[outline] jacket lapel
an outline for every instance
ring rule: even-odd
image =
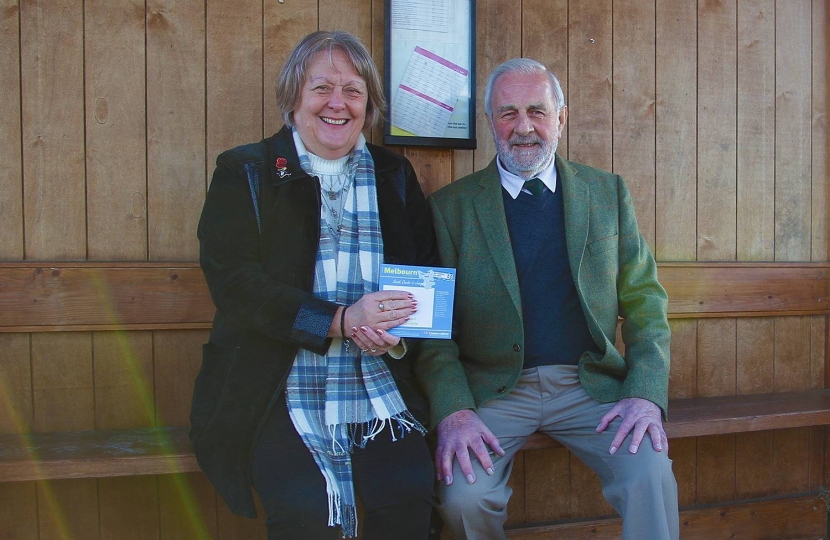
[[[508,291],[517,311],[521,316],[521,298],[513,253],[506,221],[501,189],[501,184],[494,158],[481,177],[480,184],[482,191],[475,196],[474,203],[477,219],[491,255]]]
[[[563,201],[565,217],[566,237],[567,250],[572,274],[576,287],[580,290],[580,269],[587,243],[589,225],[590,205],[590,189],[587,183],[581,179],[576,171],[568,162],[556,154],[556,165],[563,191]]]

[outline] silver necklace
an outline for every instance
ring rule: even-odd
[[[323,181],[321,177],[321,186],[328,196],[329,200],[333,201],[337,199],[339,193],[343,192],[347,183],[346,180],[347,176],[343,174],[336,175],[338,181],[335,182],[335,175],[325,175],[329,177],[329,181],[327,186]],[[335,187],[335,183],[339,184]]]
[[[327,211],[326,223],[328,228],[334,236],[339,237],[342,230],[342,222],[345,206],[346,196],[349,190],[351,183],[342,178],[342,185],[335,189],[333,185],[324,186],[321,180],[321,186],[326,192],[327,196],[322,198],[323,203]]]

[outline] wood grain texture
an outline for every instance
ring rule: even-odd
[[[371,2],[359,0],[320,0],[318,4],[319,8],[319,30],[346,30],[359,38],[369,50],[372,50],[371,40],[372,34],[371,22],[372,18]]]
[[[159,503],[156,477],[142,477],[104,478],[99,480],[99,503],[100,535],[101,540],[160,540],[159,521]]]
[[[4,143],[0,148],[0,160],[4,165],[0,171],[0,193],[4,193],[0,200],[0,259],[23,259],[23,172],[21,140],[20,49],[20,0],[0,0],[0,50],[5,51],[0,57],[0,94],[4,96],[4,105],[0,109],[0,138]]]
[[[677,2],[673,0],[656,0],[656,51],[655,56],[656,70],[655,167],[655,257],[659,260],[696,261],[697,205],[697,42],[697,13],[695,2]]]
[[[206,118],[207,136],[205,169],[213,171],[218,154],[239,145],[259,141],[263,130],[263,90],[262,67],[263,49],[262,26],[262,0],[207,0],[206,5],[206,78]]]
[[[25,433],[33,430],[34,422],[34,416],[32,394],[32,382],[30,346],[30,336],[26,334],[13,333],[9,334],[0,334],[0,385],[0,433],[4,434]]]
[[[694,505],[697,497],[697,445],[698,439],[693,437],[671,440],[669,444],[669,455],[673,462],[672,467],[678,487],[678,503],[681,507]]]
[[[656,108],[655,57],[655,0],[624,0],[613,2],[613,126],[612,159],[614,172],[625,178],[634,202],[640,232],[653,250],[655,244],[656,225],[655,206],[656,191],[655,176],[655,112]]]
[[[524,453],[520,452],[515,456],[507,485],[514,492],[508,501],[507,512],[506,525],[522,523],[526,521],[526,491],[525,486],[528,479],[525,464],[526,461]],[[452,535],[450,534],[450,540],[452,540]]]
[[[146,5],[147,59],[147,75],[148,259],[153,260],[195,260],[198,256],[196,229],[205,194],[206,183],[205,50],[205,2],[201,0],[148,0]]]
[[[204,540],[217,538],[217,496],[204,474],[198,473],[165,475],[157,477],[159,494],[159,517],[161,536],[164,540]]]
[[[94,405],[92,343],[91,334],[85,332],[66,333],[34,334],[31,339],[32,355],[32,380],[34,419],[34,430],[41,432],[54,431],[85,430],[94,429]]]
[[[695,397],[697,390],[697,321],[693,319],[674,319],[669,322],[672,337],[671,341],[670,358],[669,397],[674,399]]]
[[[754,0],[738,3],[737,103],[737,259],[742,260],[774,260],[775,162],[775,0]]]
[[[828,216],[828,205],[830,205],[830,187],[826,181],[828,173],[828,150],[830,143],[828,136],[828,100],[830,96],[827,90],[829,73],[828,68],[830,41],[827,37],[827,31],[830,26],[830,13],[826,2],[822,0],[812,0],[812,59],[811,114],[812,118],[811,145],[812,205],[811,228],[812,237],[811,260],[827,260],[830,252],[830,228]]]
[[[521,0],[502,0],[498,2],[476,2],[476,9],[476,129],[477,147],[474,153],[473,169],[478,170],[487,166],[497,153],[484,108],[484,91],[487,78],[492,70],[506,60],[521,56],[521,34],[515,30],[521,26],[522,6]],[[457,179],[462,174],[456,174]]]
[[[428,149],[416,147],[406,147],[405,149],[401,148],[414,167],[423,191],[426,196],[449,184],[452,180],[452,161],[453,157],[452,150],[442,150]]]
[[[24,192],[24,216],[25,256],[30,259],[86,259],[85,157],[84,153],[83,0],[29,0],[20,3],[21,68],[22,118]]]
[[[698,199],[698,260],[734,260],[736,256],[736,148],[736,109],[737,75],[735,68],[737,60],[736,0],[699,2],[698,15]]]
[[[208,341],[209,332],[205,330],[182,331],[170,330],[153,332],[153,363],[155,418],[155,425],[159,427],[168,426],[188,426],[193,386],[202,363],[202,345]]]
[[[685,509],[680,512],[681,536],[684,540],[710,540],[717,539],[750,540],[766,539],[795,540],[824,538],[826,527],[826,509],[821,501],[810,495],[779,500],[747,502],[735,505]],[[565,538],[572,540],[618,540],[621,536],[621,519],[615,518],[593,520],[586,522],[567,523],[510,529],[506,531],[509,540],[523,540]]]
[[[195,263],[49,263],[0,263],[0,332],[15,332],[209,328],[212,322],[214,309],[200,269]],[[830,263],[660,263],[658,267],[659,279],[669,294],[669,318],[766,317],[772,315],[797,315],[826,314],[830,308]],[[412,154],[426,184],[438,183],[450,166],[449,153],[439,169],[420,161],[418,151]],[[677,369],[688,369],[685,363]]]
[[[566,105],[568,101],[568,35],[569,29],[568,20],[568,0],[522,0],[522,57],[534,59],[546,66],[548,70],[553,72],[559,81],[565,95]],[[563,156],[568,157],[568,123],[558,143],[557,152]]]
[[[276,82],[283,65],[291,51],[305,35],[318,29],[318,0],[294,0],[290,2],[275,0],[263,0],[263,67],[263,136],[269,136],[277,131],[283,124],[282,116],[276,104]]]
[[[38,527],[36,487],[34,481],[25,483],[0,484],[0,538],[6,538],[18,540],[39,540]]]
[[[569,506],[571,478],[569,456],[568,451],[564,448],[551,448],[541,450],[524,452],[525,469],[531,472],[525,477],[524,488],[525,509],[524,522],[537,522],[566,519],[570,517]]]
[[[811,0],[795,0],[787,3],[786,11],[776,18],[776,61],[775,178],[776,185],[775,196],[775,261],[807,260],[811,259],[811,141],[811,56]]]
[[[612,0],[598,0],[593,2],[581,2],[569,3],[569,86],[568,91],[569,111],[568,154],[570,159],[605,170],[612,170],[612,118],[612,49]]]
[[[145,104],[145,16],[144,3],[137,0],[92,0],[84,2],[84,37],[86,125],[86,163],[87,173],[86,194],[88,218],[87,243],[88,258],[98,260],[145,260],[147,256],[147,226],[146,193],[147,185]]]
[[[571,453],[569,457],[571,478],[570,489],[570,513],[572,518],[583,518],[591,516],[607,516],[613,514],[613,510],[603,497],[601,484],[596,473]]]
[[[93,338],[94,377],[96,430],[106,430],[152,427],[154,422],[153,351],[152,332],[135,332],[111,331],[109,332],[94,332]]]
[[[59,539],[70,538],[100,540],[99,530],[98,505],[98,488],[96,479],[78,479],[37,483],[38,515],[38,528],[41,539]]]

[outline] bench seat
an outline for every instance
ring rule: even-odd
[[[126,476],[194,472],[199,471],[185,427],[151,428],[113,431],[36,433],[0,436],[0,482],[77,478]],[[798,392],[671,400],[670,405],[670,420],[666,425],[667,436],[675,438],[824,425],[830,424],[830,389]],[[542,434],[533,434],[522,448],[529,450],[560,447],[559,443]]]

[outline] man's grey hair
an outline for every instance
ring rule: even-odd
[[[495,68],[488,77],[485,88],[484,101],[485,111],[488,117],[492,119],[493,115],[491,99],[493,88],[496,82],[501,76],[514,73],[529,75],[544,74],[549,77],[554,96],[554,102],[557,111],[561,110],[566,104],[564,94],[557,78],[552,71],[548,70],[544,65],[534,60],[527,58],[515,58],[506,61]]]
[[[314,57],[321,52],[328,53],[330,63],[332,51],[339,50],[346,54],[354,69],[365,81],[367,88],[367,107],[365,124],[362,128],[374,128],[381,119],[386,109],[386,101],[380,76],[371,55],[361,41],[353,35],[344,31],[317,31],[306,36],[294,49],[285,63],[277,80],[276,89],[276,100],[286,125],[293,126],[293,113],[299,104],[309,65]]]

